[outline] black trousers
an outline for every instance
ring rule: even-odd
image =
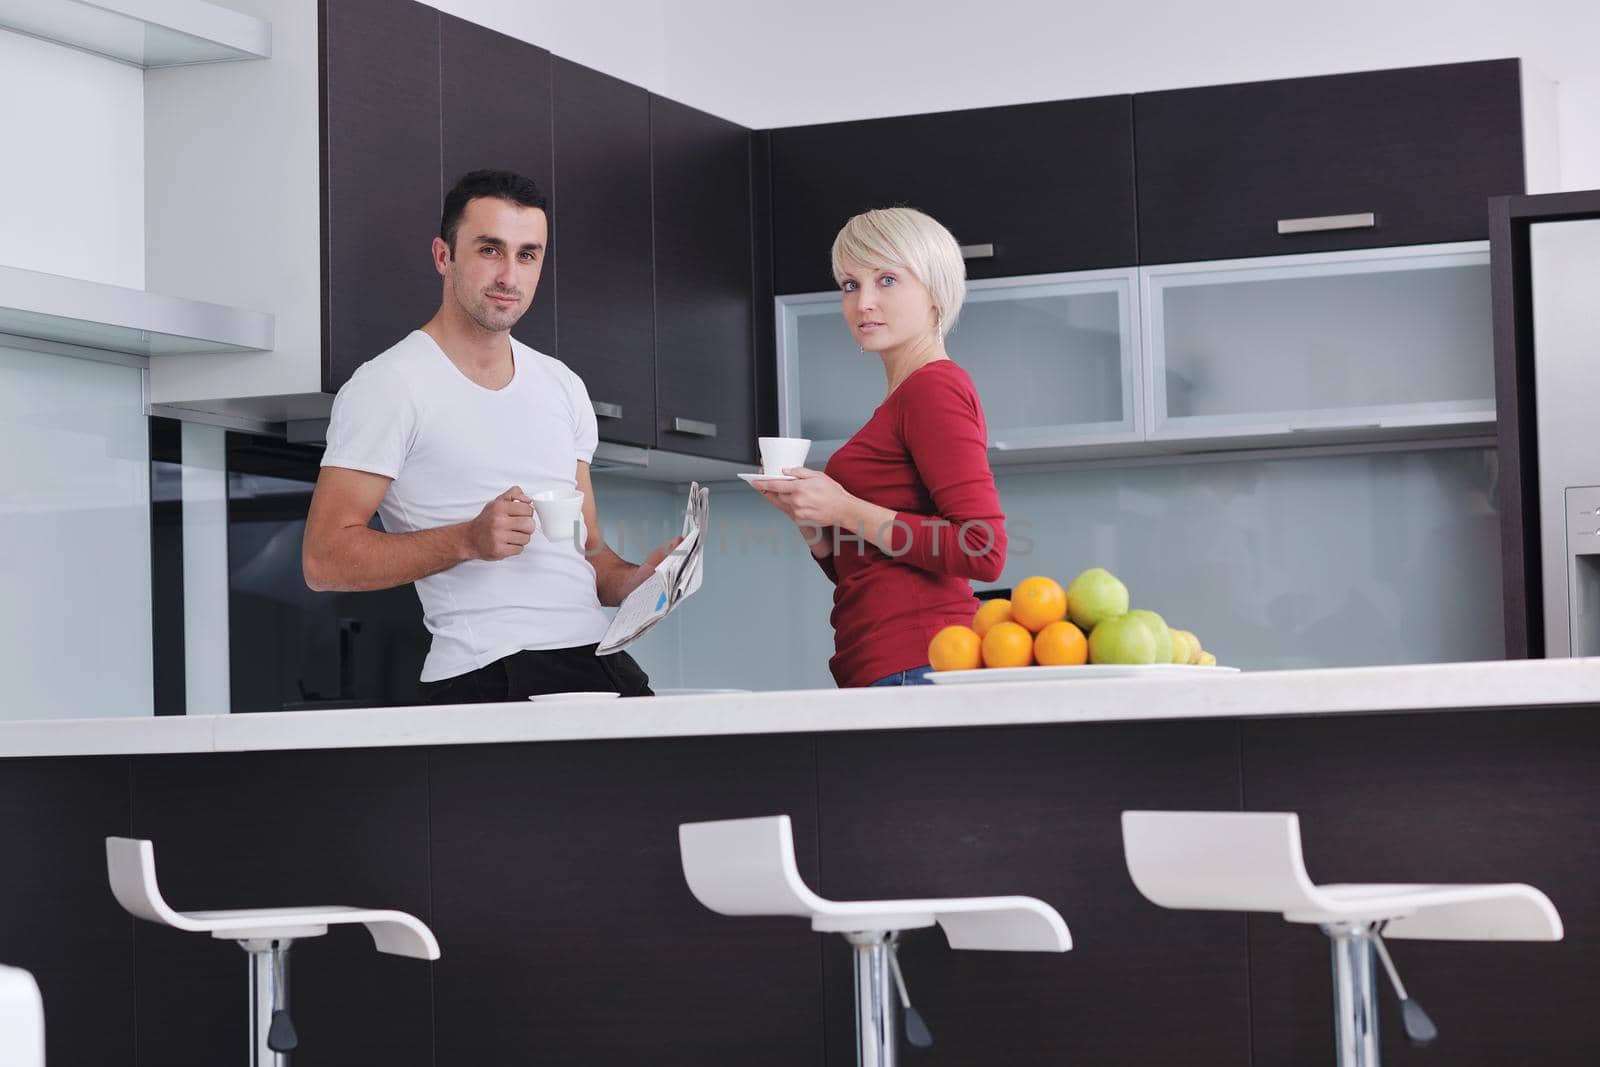
[[[564,649],[521,651],[478,669],[443,680],[418,683],[422,702],[429,704],[447,704],[517,701],[535,695],[568,692],[619,692],[623,697],[653,696],[646,673],[625,651],[601,657],[595,655],[596,644]]]

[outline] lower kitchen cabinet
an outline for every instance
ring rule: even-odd
[[[51,1063],[213,1065],[242,1059],[247,1015],[245,955],[235,945],[138,921],[122,912],[107,889],[103,837],[131,834],[153,840],[166,897],[176,909],[336,902],[405,909],[432,925],[443,953],[434,963],[377,954],[365,932],[349,927],[298,942],[291,954],[297,1066],[528,1063],[756,1064],[849,1067],[854,1061],[850,954],[841,937],[815,934],[801,918],[719,916],[697,903],[683,878],[676,829],[681,822],[778,814],[793,818],[797,873],[822,896],[837,900],[953,895],[1033,895],[1058,909],[1074,935],[1065,954],[953,951],[937,929],[907,931],[901,953],[909,993],[936,1037],[939,1061],[1010,1065],[1187,1063],[1201,1067],[1316,1062],[1332,1054],[1327,939],[1275,916],[1162,910],[1133,887],[1123,857],[1119,814],[1127,809],[1297,811],[1302,820],[1308,870],[1315,881],[1525,881],[1545,891],[1561,913],[1567,938],[1555,944],[1393,942],[1391,950],[1409,987],[1436,1019],[1454,1064],[1592,1065],[1600,1051],[1585,1005],[1600,975],[1599,848],[1587,843],[1600,809],[1592,784],[1600,743],[1595,707],[1570,707],[1093,723],[561,742],[0,760],[0,834],[15,860],[0,887],[0,931],[8,962],[33,970],[44,993]],[[1384,998],[1385,1062],[1427,1064],[1439,1054],[1406,1047]]]
[[[431,924],[426,749],[367,749],[136,757],[123,787],[132,797],[131,835],[153,841],[162,892],[178,910],[334,904],[403,910]],[[432,1067],[434,1034],[431,966],[425,961],[378,953],[364,928],[348,926],[296,942],[289,953],[292,1016],[301,1041],[291,1060],[298,1067],[380,1063],[397,1067]],[[244,1060],[248,1043],[248,956],[235,944],[124,917],[135,946],[138,1056],[115,1061],[51,1059],[55,1062],[138,1062],[174,1067],[207,1067]],[[102,843],[96,885],[106,884]]]
[[[445,953],[436,966],[437,1064],[645,1064],[666,1067],[736,1064],[813,1067],[821,1060],[822,1037],[818,939],[803,921],[778,918],[732,919],[711,913],[694,899],[683,877],[676,830],[681,822],[786,812],[794,819],[798,868],[806,879],[817,878],[814,741],[801,735],[460,747],[434,752],[431,783],[435,930]]]
[[[133,924],[111,895],[107,882],[104,837],[127,835],[129,828],[129,761],[125,756],[70,759],[0,759],[0,853],[6,857],[6,874],[0,881],[0,962],[32,972],[44,1003],[47,1061],[52,1064],[124,1064],[134,1062],[136,967]],[[237,1008],[245,1007],[244,966],[239,961]]]
[[[1233,1067],[1249,1062],[1248,962],[1244,915],[1171,912],[1153,906],[1132,887],[1123,855],[1119,813],[1128,808],[1233,809],[1240,789],[1236,724],[1216,721],[970,731],[913,731],[827,735],[818,742],[821,896],[835,900],[1030,894],[1057,908],[1074,937],[1066,954],[953,951],[937,930],[909,930],[900,953],[909,993],[935,1036],[934,1058],[964,1064],[1183,1064]],[[854,1064],[850,954],[835,936],[824,944],[829,1067]]]
[[[1247,769],[1242,796],[1246,810],[1299,813],[1307,868],[1313,882],[1528,883],[1544,892],[1560,912],[1566,937],[1557,943],[1390,941],[1388,946],[1409,994],[1425,1005],[1441,1034],[1436,1046],[1419,1048],[1406,1042],[1390,990],[1378,989],[1383,1064],[1426,1067],[1447,1050],[1451,1067],[1503,1067],[1508,1064],[1585,1067],[1600,1060],[1600,1037],[1592,1023],[1591,991],[1600,983],[1600,956],[1585,944],[1600,928],[1600,899],[1594,892],[1600,849],[1580,828],[1600,822],[1600,794],[1591,787],[1600,755],[1600,720],[1587,710],[1571,715],[1533,708],[1474,713],[1262,720],[1241,724],[1240,758]],[[1249,942],[1252,1046],[1255,1064],[1327,1063],[1332,1060],[1327,939],[1311,927],[1290,925],[1271,915],[1251,915]]]

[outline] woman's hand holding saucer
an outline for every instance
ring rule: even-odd
[[[861,501],[846,491],[833,479],[823,472],[803,467],[784,468],[783,473],[792,477],[793,481],[775,481],[759,483],[760,490],[795,522],[824,527],[833,526],[851,526]]]

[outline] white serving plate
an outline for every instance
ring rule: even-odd
[[[618,698],[620,694],[613,691],[575,691],[558,693],[530,695],[527,699],[531,701],[548,703],[577,702],[601,700]]]
[[[985,668],[955,671],[932,671],[926,677],[935,684],[985,684],[993,682],[1083,680],[1102,680],[1110,678],[1168,678],[1185,676],[1209,677],[1238,672],[1236,667],[1180,664],[1120,665],[1108,664],[1087,664],[1076,666],[1038,666],[1003,668]]]

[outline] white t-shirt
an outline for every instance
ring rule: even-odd
[[[393,479],[378,509],[385,531],[400,534],[470,521],[493,499],[515,484],[530,494],[544,488],[576,488],[576,463],[591,461],[598,439],[596,420],[583,382],[562,363],[511,338],[515,376],[500,391],[480,387],[459,371],[429,335],[419,330],[360,367],[335,397],[322,465],[369,472]],[[420,677],[425,682],[458,676],[520,650],[573,647],[599,642],[609,623],[597,597],[594,569],[569,539],[554,545],[538,531],[520,554],[500,561],[466,561],[415,583],[432,643]]]

